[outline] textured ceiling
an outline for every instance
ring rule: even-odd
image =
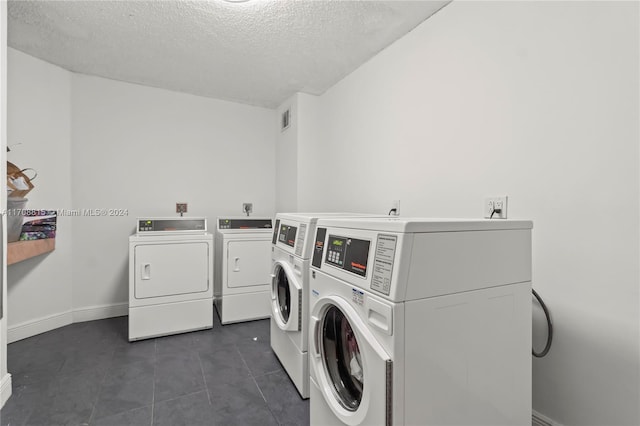
[[[221,0],[195,1],[20,1],[9,1],[8,41],[9,46],[74,72],[272,108],[277,106],[297,91],[319,95],[384,48],[405,34],[445,5],[449,1],[364,1],[254,0],[238,3]]]

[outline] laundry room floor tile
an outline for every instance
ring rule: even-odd
[[[127,345],[120,348],[116,349],[113,358],[112,365],[122,364],[124,363],[142,361],[155,361],[156,357],[156,342],[152,338],[151,340],[147,340],[132,342]]]
[[[259,339],[255,341],[251,340],[237,344],[239,351],[245,361],[253,376],[258,376],[272,372],[274,372],[282,369],[281,365],[272,350],[270,344],[270,340],[268,339]]]
[[[13,380],[13,394],[0,412],[0,425],[36,425],[73,424],[132,426],[137,425],[236,425],[249,426],[288,425],[305,426],[309,424],[309,400],[302,400],[269,346],[269,319],[221,326],[216,313],[213,329],[128,343],[128,318],[122,317],[73,324],[8,345],[8,366]]]
[[[262,392],[253,378],[251,377],[239,381],[228,387],[222,387],[210,390],[210,394],[211,404],[214,409],[214,416],[215,424],[228,425],[278,425],[262,395]]]
[[[280,425],[299,425],[309,421],[309,405],[301,403],[302,399],[295,386],[284,371],[281,370],[276,372],[257,377],[255,379],[271,411]]]
[[[99,397],[93,412],[93,418],[98,419],[120,413],[152,404],[154,391],[154,363],[150,361],[142,361],[138,362],[115,366],[112,370],[107,373],[102,385]]]
[[[97,426],[147,426],[151,425],[152,413],[152,406],[148,406],[128,411],[111,416],[101,418],[96,420],[93,424]]]
[[[196,353],[188,352],[185,353],[159,356],[156,362],[155,381],[155,391],[154,400],[161,401],[171,399],[193,393],[201,390],[205,390],[204,378],[199,358]]]
[[[75,424],[81,424],[89,422],[94,405],[97,399],[104,373],[100,372],[88,372],[57,377],[49,383],[43,397],[28,418],[26,424],[42,425]]]
[[[156,352],[157,356],[164,355],[182,354],[195,350],[195,340],[194,333],[185,333],[172,336],[167,336],[156,339]]]
[[[241,380],[251,377],[251,372],[242,358],[235,345],[208,352],[200,351],[199,354],[202,365],[205,380],[208,388],[214,388],[230,386]]]
[[[11,399],[11,404],[7,403],[0,413],[0,425],[23,425],[32,413],[35,407],[39,406],[45,395],[48,383],[40,383],[20,385],[13,385],[13,391]]]
[[[199,392],[174,399],[161,402],[154,405],[154,409],[153,424],[159,426],[181,426],[204,425],[213,425],[214,410],[211,405],[206,391]]]

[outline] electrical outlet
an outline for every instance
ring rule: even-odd
[[[251,212],[252,214],[252,208],[253,204],[251,203],[243,203],[243,213],[247,214],[247,217]]]
[[[503,196],[501,197],[491,197],[485,198],[484,207],[484,218],[491,219],[507,219],[508,196]]]
[[[187,213],[187,203],[176,203],[176,213],[181,213],[179,214]]]
[[[392,203],[390,211],[390,215],[397,216],[401,215],[400,214],[400,200],[393,200]]]

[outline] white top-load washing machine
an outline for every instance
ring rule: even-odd
[[[326,218],[375,216],[356,213],[277,213],[275,220],[275,225],[272,239],[271,296],[271,328],[270,332],[271,346],[302,398],[309,398],[308,334],[309,302],[308,279],[310,261],[318,218]]]
[[[270,303],[270,297],[271,279],[270,275],[271,259],[271,240],[273,229],[272,218],[234,217],[226,217],[217,219],[214,295],[215,302],[222,324],[265,318],[269,317],[271,312]]]
[[[311,425],[531,425],[531,222],[506,220],[462,220],[389,218],[385,219],[318,219],[310,273],[310,323],[309,350],[311,381]]]
[[[129,341],[209,328],[213,327],[213,235],[207,232],[207,222],[205,218],[138,218],[136,233],[129,238]]]

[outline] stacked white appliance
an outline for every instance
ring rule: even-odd
[[[216,244],[214,291],[214,297],[221,323],[225,324],[266,318],[270,317],[271,312],[270,303],[270,270],[271,262],[270,258],[271,238],[273,231],[272,218],[238,217],[222,217],[217,220]]]
[[[272,261],[271,274],[271,346],[302,398],[309,398],[308,335],[309,300],[308,279],[310,261],[315,234],[315,228],[318,218],[327,217],[361,217],[366,215],[355,213],[277,213],[275,223],[272,239],[271,257]]]
[[[136,232],[129,239],[129,341],[209,328],[213,327],[213,235],[207,232],[207,218],[184,218],[138,218]]]
[[[531,425],[531,221],[505,220],[421,219],[392,218],[382,219],[322,219],[318,221],[310,271],[310,298],[309,351],[311,382],[310,402],[311,424],[326,425],[463,425]]]

